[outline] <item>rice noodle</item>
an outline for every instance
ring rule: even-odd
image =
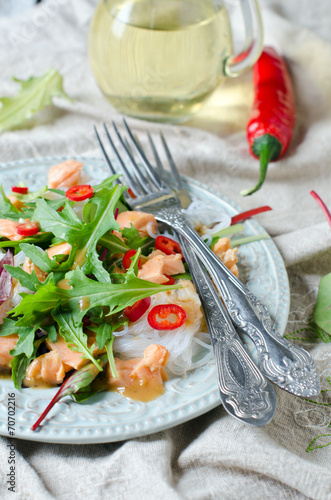
[[[146,226],[146,230],[148,234],[151,238],[156,239],[156,237],[160,234],[158,230],[155,232],[153,231],[153,227],[155,230],[155,223],[152,221],[150,221]]]
[[[184,288],[167,292],[163,292],[153,295],[150,307],[142,317],[134,323],[129,324],[128,329],[128,335],[114,338],[114,351],[125,358],[131,358],[142,357],[145,349],[152,343],[159,344],[167,348],[170,353],[170,357],[167,366],[170,373],[174,375],[184,375],[186,371],[203,365],[212,357],[212,348],[208,343],[209,335],[203,331],[202,324],[204,324],[201,309],[201,303],[192,283],[187,280],[178,280]],[[156,330],[151,327],[147,320],[148,313],[156,304],[176,303],[181,305],[185,310],[187,314],[187,320],[181,327],[174,330]]]
[[[201,238],[206,244],[206,245],[210,247],[212,243],[212,241],[213,239],[211,234],[205,234],[201,236]]]

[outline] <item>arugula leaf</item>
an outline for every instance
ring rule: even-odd
[[[127,244],[130,249],[136,249],[140,248],[142,252],[151,250],[149,249],[154,246],[155,240],[150,237],[141,237],[138,230],[134,227],[131,222],[131,227],[122,229],[121,232],[126,241]]]
[[[33,236],[16,241],[6,240],[0,241],[0,248],[14,248],[19,250],[20,245],[24,243],[32,243],[39,246],[48,248],[48,243],[52,240],[53,236],[52,233],[46,232],[48,233],[44,233]]]
[[[130,249],[128,245],[115,235],[109,232],[103,236],[99,241],[99,244],[103,246],[109,250],[112,254],[119,253],[125,253]]]
[[[33,347],[33,351],[31,356],[27,356],[23,353],[16,356],[11,360],[10,365],[12,372],[12,378],[14,385],[16,389],[20,390],[23,380],[25,376],[26,370],[31,362],[31,361],[35,359],[37,351],[40,345],[46,338],[42,338],[35,341]]]
[[[50,275],[48,281],[39,287],[37,291],[34,295],[26,294],[22,293],[23,300],[10,313],[15,317],[20,317],[17,321],[16,325],[21,326],[28,326],[32,324],[39,323],[49,316],[59,303],[68,310],[70,310],[78,323],[82,321],[82,319],[89,309],[99,306],[108,306],[111,314],[119,312],[128,306],[132,306],[137,300],[147,297],[159,292],[181,288],[181,285],[161,285],[139,279],[135,275],[135,270],[131,267],[125,275],[121,275],[123,279],[123,283],[117,284],[97,282],[86,277],[78,267],[77,269],[66,274],[66,279],[68,279],[72,289],[62,289],[57,287],[54,283],[54,276]],[[80,301],[86,297],[90,300],[87,309],[81,310],[80,306]],[[139,251],[134,257],[139,257]]]
[[[96,247],[99,240],[104,234],[113,229],[118,229],[119,225],[114,218],[114,211],[117,203],[121,195],[126,188],[122,186],[117,185],[111,189],[103,189],[98,195],[94,197],[86,204],[90,209],[93,204],[94,216],[91,222],[85,223],[80,220],[72,208],[67,203],[61,213],[55,212],[45,201],[41,199],[36,202],[37,207],[34,214],[34,220],[38,220],[42,229],[52,231],[54,235],[71,244],[72,248],[72,253],[75,253],[75,260],[81,267],[85,274],[94,274],[99,281],[106,282],[110,280],[109,275],[102,265]]]
[[[114,358],[112,345],[114,340],[113,332],[120,326],[128,323],[128,320],[123,316],[118,318],[114,323],[109,323],[104,321],[98,326],[96,339],[97,345],[100,350],[105,346],[111,371],[114,378],[118,377]]]
[[[62,82],[62,77],[56,69],[50,69],[43,75],[39,77],[32,77],[27,80],[22,80],[15,78],[12,79],[21,84],[21,89],[17,95],[13,97],[6,97],[0,98],[2,105],[0,109],[0,128],[2,131],[12,129],[24,124],[34,113],[41,110],[46,106],[52,104],[52,97],[59,96],[68,98],[63,89]]]
[[[28,192],[27,194],[13,193],[11,194],[13,195],[23,203],[27,203],[35,200],[38,198],[43,197],[47,190],[47,186],[44,186],[38,190],[34,192]]]
[[[48,273],[55,272],[65,272],[71,269],[73,262],[74,258],[74,254],[71,252],[70,256],[65,255],[66,260],[59,265],[60,255],[56,256],[51,260],[46,251],[43,255],[34,245],[26,244],[21,244],[20,247],[21,249],[30,260],[43,271]]]
[[[16,279],[20,282],[22,286],[28,289],[33,292],[37,292],[37,288],[40,284],[40,283],[38,279],[34,270],[30,274],[24,271],[21,267],[17,266],[4,265],[5,269],[8,271],[11,276],[11,277]]]
[[[9,318],[4,318],[3,323],[0,328],[0,337],[3,337],[14,334],[18,334],[19,338],[15,347],[15,348],[10,351],[10,355],[16,356],[23,353],[28,357],[31,357],[33,350],[33,344],[36,330],[39,328],[39,324],[22,326],[17,325],[17,322]]]
[[[100,365],[93,356],[94,345],[89,348],[87,344],[88,336],[83,332],[82,323],[76,323],[73,318],[71,311],[66,310],[59,305],[52,313],[53,318],[59,326],[59,332],[66,342],[69,348],[74,351],[82,353],[84,357],[91,360],[94,365],[98,368],[98,370],[102,371],[102,367]]]
[[[21,212],[14,206],[6,195],[4,191],[2,184],[0,189],[2,197],[0,200],[0,217],[3,218],[14,220],[20,220],[18,219],[22,217],[22,212]]]
[[[331,272],[321,279],[319,287],[317,301],[315,309],[313,314],[313,318],[317,325],[324,330],[327,334],[331,335]]]
[[[48,339],[52,342],[55,343],[56,343],[57,339],[57,330],[54,324],[49,324],[51,325],[43,325],[43,329],[47,334]]]

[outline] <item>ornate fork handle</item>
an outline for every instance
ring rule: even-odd
[[[261,426],[265,425],[270,421],[274,414],[276,406],[276,395],[271,385],[265,378],[252,361],[244,348],[226,311],[206,271],[183,237],[180,237],[181,246],[186,260],[192,270],[192,279],[201,298],[205,317],[212,341],[217,369],[220,394],[222,403],[227,412],[250,425]]]
[[[220,261],[216,255],[205,244],[191,227],[186,219],[174,202],[169,199],[162,202],[158,206],[154,205],[152,210],[157,219],[171,226],[188,241],[211,275],[221,295],[232,321],[251,338],[257,349],[258,365],[262,372],[273,382],[282,388],[298,396],[309,397],[318,395],[320,391],[320,382],[314,363],[309,353],[303,349],[290,343],[275,331],[271,318],[267,309]]]

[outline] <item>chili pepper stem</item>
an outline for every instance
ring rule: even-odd
[[[265,179],[269,162],[278,158],[280,155],[282,147],[279,141],[272,135],[268,134],[261,136],[255,140],[252,148],[254,153],[260,160],[260,177],[258,182],[255,187],[250,189],[241,191],[240,195],[246,196],[252,194],[260,189]]]

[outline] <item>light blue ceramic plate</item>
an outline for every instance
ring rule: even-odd
[[[118,441],[154,433],[180,424],[207,412],[220,404],[215,367],[212,359],[208,364],[187,374],[185,378],[173,378],[166,383],[165,393],[153,401],[146,403],[129,400],[116,393],[109,392],[96,395],[92,403],[81,405],[75,403],[67,397],[55,406],[39,431],[33,432],[29,429],[45,408],[57,389],[26,389],[19,391],[15,390],[11,380],[0,379],[0,435],[8,435],[8,394],[14,392],[16,397],[15,438],[45,442],[87,444]],[[268,308],[280,333],[284,332],[289,312],[289,288],[287,274],[281,257],[272,240],[264,240],[239,247],[240,273],[243,280],[249,288]],[[6,187],[16,185],[18,180],[23,181],[33,190],[45,184],[49,167],[66,159],[61,157],[24,160],[0,165],[0,183]],[[192,179],[184,179],[192,197],[218,207],[222,211],[233,215],[241,211],[239,207],[234,205],[231,201]],[[76,158],[84,162],[86,172],[98,181],[104,179],[109,173],[102,160],[91,158]],[[253,220],[245,223],[245,236],[266,232],[257,222]]]

